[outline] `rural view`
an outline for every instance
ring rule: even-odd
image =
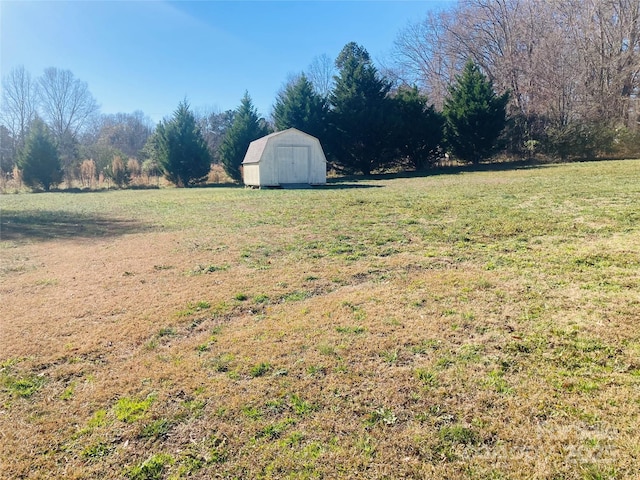
[[[356,479],[640,479],[640,21],[640,4],[632,0],[504,1],[463,0],[430,12],[398,32],[388,59],[375,60],[360,42],[347,42],[340,51],[310,59],[309,68],[285,78],[269,112],[259,112],[247,90],[234,110],[219,111],[191,104],[187,95],[156,124],[143,112],[103,114],[87,83],[68,69],[52,66],[39,73],[22,66],[3,73],[0,127],[0,478],[5,479]],[[326,160],[326,185],[244,189],[242,162],[251,142],[292,127],[318,139]]]

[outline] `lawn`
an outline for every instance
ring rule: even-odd
[[[349,179],[311,190],[249,190],[227,187],[6,195],[0,197],[0,478],[129,479],[226,478],[638,479],[640,456],[640,159],[559,165],[503,171],[464,172],[421,177]]]

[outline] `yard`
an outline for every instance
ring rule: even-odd
[[[311,190],[249,190],[227,187],[6,195],[0,197],[0,478],[103,478],[156,479],[199,478],[634,479],[640,464],[640,159],[401,178],[349,179]]]

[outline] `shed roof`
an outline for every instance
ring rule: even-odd
[[[244,164],[255,163],[259,163],[263,152],[268,143],[269,140],[280,135],[291,133],[298,133],[308,137],[318,142],[318,139],[309,134],[295,128],[289,128],[289,129],[276,132],[265,136],[251,142],[249,146],[246,154],[242,163]]]

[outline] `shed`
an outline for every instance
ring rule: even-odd
[[[245,185],[259,187],[275,187],[292,184],[300,184],[319,185],[326,184],[326,158],[320,143],[317,138],[294,128],[276,132],[251,142],[243,161],[243,178]]]

